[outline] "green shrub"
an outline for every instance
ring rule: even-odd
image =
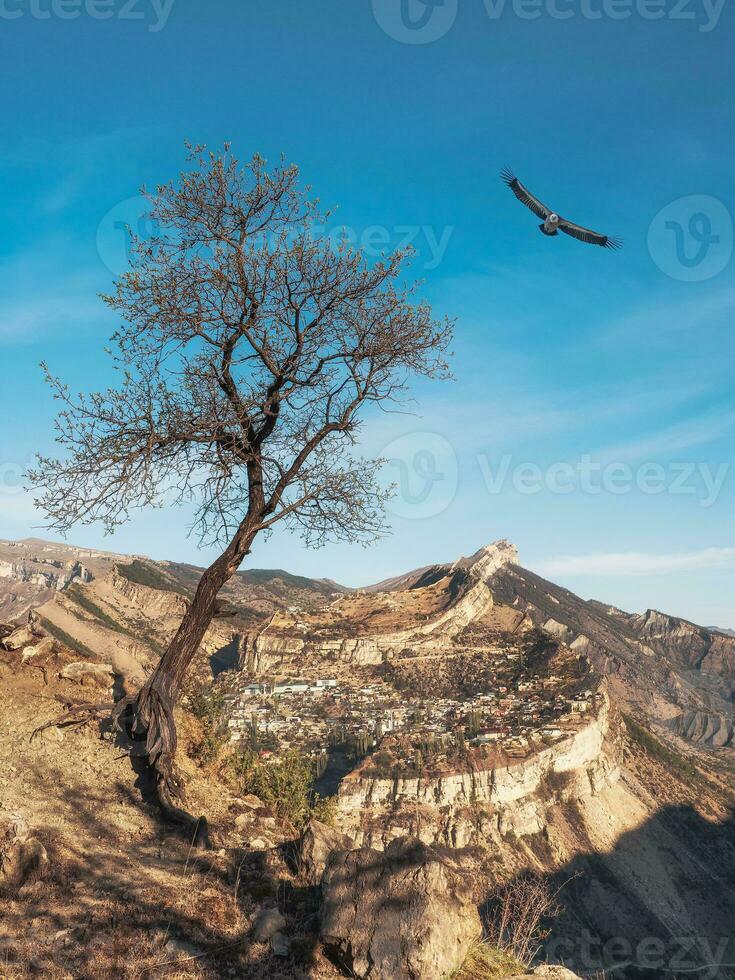
[[[224,707],[224,697],[207,684],[200,684],[188,689],[187,699],[190,710],[199,723],[201,735],[190,747],[190,754],[203,765],[208,765],[215,761],[229,739],[229,735]]]
[[[313,817],[330,824],[334,818],[335,803],[333,799],[320,797],[313,789],[316,776],[316,764],[292,748],[279,757],[263,760],[253,749],[246,749],[233,756],[231,767],[242,795],[252,794],[258,797],[278,815],[299,828],[306,824]]]
[[[82,588],[77,585],[72,585],[66,590],[66,594],[79,606],[91,615],[103,625],[116,632],[125,634],[129,634],[128,630],[116,621],[92,600]]]
[[[641,725],[628,715],[623,715],[628,733],[632,739],[640,745],[647,754],[667,767],[691,779],[698,776],[698,770],[689,760],[667,747],[654,736],[648,729]]]
[[[97,655],[88,647],[82,642],[73,637],[44,617],[38,615],[37,618],[40,625],[49,635],[58,641],[64,646],[86,659],[97,659]]]
[[[173,592],[181,594],[191,594],[193,589],[164,575],[159,569],[152,565],[138,559],[134,560],[128,563],[117,565],[117,571],[120,576],[135,584],[146,586],[160,591]]]

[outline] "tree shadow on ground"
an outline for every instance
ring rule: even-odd
[[[317,944],[313,924],[313,895],[307,898],[282,875],[282,867],[269,863],[266,854],[231,849],[213,854],[197,852],[165,828],[151,823],[151,809],[128,784],[113,781],[85,793],[57,785],[52,791],[64,820],[32,826],[32,832],[44,845],[51,861],[46,875],[0,893],[0,976],[9,980],[22,977],[136,978],[160,977],[227,978],[303,977]],[[252,943],[249,937],[252,917],[262,903],[278,905],[288,917],[294,940],[290,957],[278,960],[267,945]],[[109,800],[119,801],[119,812],[127,814],[123,822],[110,815]]]

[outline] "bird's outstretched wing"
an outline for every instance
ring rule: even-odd
[[[542,219],[546,219],[552,210],[530,193],[527,189],[514,175],[508,168],[501,172],[501,177],[510,188],[518,199],[536,215]]]
[[[618,249],[622,247],[622,239],[601,234],[583,227],[565,219],[560,216],[558,227],[559,230],[583,242],[611,249]]]

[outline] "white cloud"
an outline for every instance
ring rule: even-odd
[[[588,575],[662,575],[685,571],[705,570],[723,568],[735,568],[735,547],[706,548],[692,552],[665,554],[652,554],[633,551],[561,556],[533,564],[534,570],[545,576]]]
[[[735,426],[735,410],[723,410],[673,425],[654,433],[629,442],[608,447],[595,453],[595,458],[619,462],[638,460],[657,460],[661,457],[715,441],[729,434]]]

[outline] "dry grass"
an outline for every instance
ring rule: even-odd
[[[56,694],[80,691],[52,674],[46,686],[39,672],[0,662],[0,814],[22,817],[47,850],[50,864],[46,876],[0,894],[0,980],[72,980],[152,980],[159,977],[210,980],[234,977],[244,980],[330,978],[340,975],[318,954],[308,894],[283,861],[249,849],[233,824],[238,801],[212,771],[203,772],[182,755],[191,809],[210,815],[215,851],[197,852],[171,827],[161,823],[157,807],[144,795],[129,758],[113,741],[101,738],[97,725],[65,729],[59,737],[29,739],[33,729],[60,712]],[[262,903],[277,903],[286,916],[294,955],[278,960],[267,945],[251,943],[248,931]],[[170,939],[184,945],[183,952],[165,948]]]
[[[524,965],[507,953],[499,949],[488,941],[484,940],[474,945],[460,970],[453,975],[452,980],[502,980],[507,977],[526,972]]]

